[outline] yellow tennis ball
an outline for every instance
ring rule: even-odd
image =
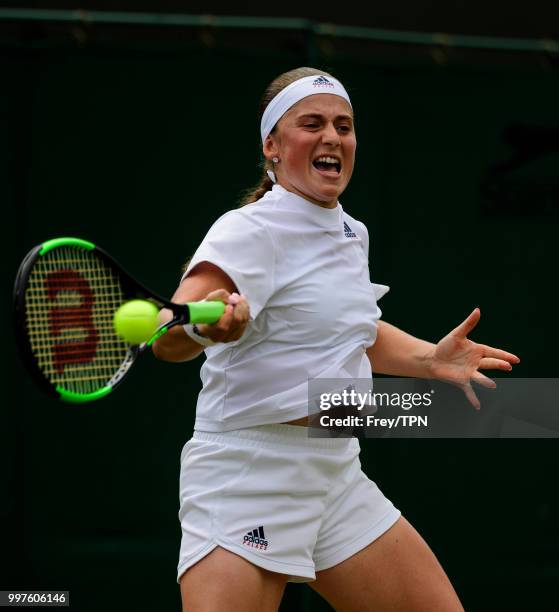
[[[143,300],[132,300],[122,305],[114,314],[113,322],[116,333],[129,344],[136,345],[146,342],[153,336],[159,324],[158,317],[159,310],[153,303]]]

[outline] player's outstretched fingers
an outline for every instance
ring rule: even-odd
[[[514,354],[504,350],[495,348],[485,345],[483,347],[483,354],[485,358],[493,358],[503,360],[508,362],[512,364],[516,364],[520,363],[520,358]]]
[[[472,375],[472,380],[477,383],[487,388],[496,389],[497,385],[494,381],[480,372],[477,372]]]
[[[466,396],[468,400],[473,406],[476,410],[480,410],[480,403],[478,398],[470,384],[469,383],[461,386],[462,389]]]
[[[500,359],[486,357],[481,359],[478,368],[481,369],[495,369],[507,371],[512,371],[512,365],[508,361]]]
[[[476,307],[468,317],[450,333],[453,335],[456,335],[465,338],[476,326],[480,319],[480,309]]]

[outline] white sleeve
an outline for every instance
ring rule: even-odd
[[[385,285],[379,284],[371,283],[375,294],[375,298],[377,301],[383,297],[390,289],[390,287]]]
[[[369,237],[367,228],[365,224],[361,222],[357,222],[360,224],[357,227],[361,230],[360,235],[365,253],[368,260],[369,254]],[[378,302],[390,289],[390,287],[385,285],[379,284],[371,283],[373,287],[375,298]]]
[[[364,253],[368,260],[369,257],[369,237],[368,230],[366,226],[363,222],[357,221],[357,231],[362,242]]]
[[[206,261],[218,267],[230,277],[240,293],[246,297],[250,308],[251,318],[255,319],[273,293],[274,287],[275,256],[273,243],[268,229],[262,224],[238,209],[227,213],[217,220],[210,229],[192,258],[182,278],[184,279],[197,264]]]

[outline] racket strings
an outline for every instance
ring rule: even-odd
[[[92,393],[106,385],[120,368],[127,356],[130,347],[115,334],[111,316],[125,300],[117,274],[93,252],[69,245],[49,250],[37,260],[30,275],[25,296],[27,329],[32,350],[43,373],[55,385],[80,394]]]

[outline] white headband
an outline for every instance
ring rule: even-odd
[[[263,115],[261,123],[261,135],[263,143],[276,124],[287,111],[298,102],[304,98],[313,95],[326,93],[339,96],[345,99],[351,107],[350,98],[342,84],[336,79],[332,77],[314,75],[312,76],[304,77],[292,83],[275,96],[268,105]]]

